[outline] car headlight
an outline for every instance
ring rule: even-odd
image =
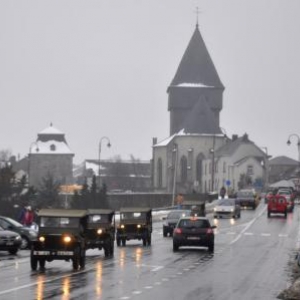
[[[16,236],[15,240],[21,240],[21,236],[19,235],[17,236]]]
[[[234,212],[234,210],[235,209],[231,208],[231,212]]]
[[[215,206],[214,209],[215,213],[217,210],[217,208]]]
[[[44,236],[40,236],[39,239],[40,242],[45,242],[45,237]]]
[[[70,236],[64,236],[63,241],[66,243],[72,242],[70,241],[72,240]]]

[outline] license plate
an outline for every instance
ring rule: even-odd
[[[14,245],[14,243],[12,242],[7,242],[6,245],[9,246]]]
[[[188,240],[200,240],[200,237],[187,237]]]

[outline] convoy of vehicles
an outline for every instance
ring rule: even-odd
[[[133,208],[127,207],[120,209],[120,222],[117,228],[116,233],[116,238],[117,246],[126,246],[126,241],[133,240],[133,239],[142,240],[144,246],[151,246],[152,222],[152,208],[131,207]]]

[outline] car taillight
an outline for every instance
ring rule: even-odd
[[[177,234],[181,234],[182,233],[182,229],[180,228],[175,228],[174,233]]]
[[[207,234],[212,234],[213,233],[213,229],[212,228],[208,228],[207,230]]]

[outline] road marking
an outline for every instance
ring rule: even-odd
[[[288,237],[288,234],[280,234],[277,236],[282,237]]]
[[[152,289],[154,287],[150,286],[146,286],[143,288],[148,289]]]
[[[141,291],[133,291],[132,294],[137,295],[141,294],[143,292]]]
[[[253,233],[249,232],[245,232],[244,235],[247,235],[249,236],[252,235],[250,236],[255,235]]]

